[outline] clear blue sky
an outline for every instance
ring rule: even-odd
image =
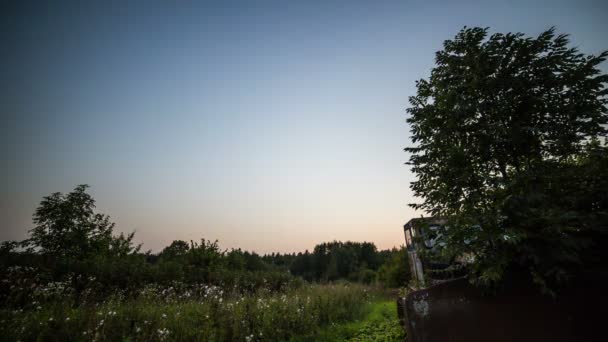
[[[489,26],[492,32],[523,32],[534,36],[555,24],[559,32],[570,33],[573,44],[586,53],[596,54],[608,47],[608,2],[602,1],[285,1],[3,1],[0,7],[0,134],[0,228],[0,240],[25,238],[31,223],[31,216],[41,197],[55,191],[68,192],[77,184],[88,183],[101,211],[112,216],[118,231],[136,231],[136,238],[147,249],[158,250],[175,239],[218,239],[223,248],[239,247],[260,252],[303,250],[328,240],[374,241],[381,249],[403,244],[402,224],[417,214],[406,206],[414,200],[408,186],[413,177],[404,163],[409,157],[401,150],[409,144],[409,130],[405,122],[408,96],[415,94],[414,80],[428,76],[436,51],[463,26]]]

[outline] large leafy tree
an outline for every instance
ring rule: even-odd
[[[414,146],[405,149],[410,153],[410,164],[417,178],[410,186],[421,202],[411,205],[432,215],[448,218],[448,229],[444,230],[445,247],[441,252],[453,256],[470,255],[475,261],[470,268],[472,279],[482,283],[497,283],[511,266],[516,265],[530,272],[533,279],[545,288],[553,281],[566,279],[591,251],[598,250],[599,235],[606,234],[608,223],[608,156],[605,140],[607,132],[608,76],[597,67],[608,55],[606,51],[596,56],[583,54],[569,46],[568,36],[550,29],[535,37],[527,37],[520,33],[488,35],[487,28],[464,28],[451,40],[444,41],[443,50],[436,53],[436,63],[429,78],[417,81],[417,95],[410,97],[409,120]]]

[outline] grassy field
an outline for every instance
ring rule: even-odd
[[[365,315],[360,319],[339,324],[331,324],[327,327],[321,329],[317,332],[309,335],[299,336],[292,338],[292,342],[334,341],[381,341],[385,342],[400,341],[404,341],[404,332],[398,321],[396,304],[394,300],[379,299],[365,305]]]
[[[278,288],[273,281],[264,280],[258,286],[242,287],[233,284],[220,286],[200,283],[189,284],[178,282],[163,285],[152,283],[126,291],[116,290],[105,292],[95,288],[95,280],[76,298],[70,282],[38,282],[38,278],[14,277],[9,281],[1,282],[4,306],[0,306],[0,341],[246,341],[403,341],[403,333],[398,323],[395,302],[389,298],[395,296],[382,288],[343,281],[329,284],[312,284],[301,281],[291,281]]]
[[[108,298],[103,302],[86,304],[75,307],[51,294],[51,289],[46,289],[45,298],[40,297],[21,308],[0,308],[0,340],[23,341],[256,341],[403,341],[403,336],[397,320],[395,303],[379,292],[366,286],[345,283],[333,285],[307,285],[281,292],[261,290],[251,294],[231,293],[216,287],[203,286],[199,288],[181,289],[153,287],[143,289],[136,299],[128,299],[117,296]]]

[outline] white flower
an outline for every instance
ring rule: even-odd
[[[163,339],[168,335],[169,335],[170,331],[166,328],[162,328],[164,329],[158,329],[157,331],[160,338]]]

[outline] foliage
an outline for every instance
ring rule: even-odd
[[[403,327],[400,324],[397,315],[397,310],[395,301],[387,301],[380,298],[368,304],[366,308],[367,314],[362,320],[337,324],[333,324],[314,333],[295,337],[290,340],[292,341],[376,341],[388,342],[393,341],[403,341],[405,336]]]
[[[54,281],[74,280],[74,287],[84,288],[89,278],[97,279],[96,285],[101,294],[118,289],[129,293],[150,282],[168,284],[174,281],[189,283],[234,284],[252,291],[261,279],[271,279],[277,288],[281,288],[294,280],[289,274],[311,281],[323,282],[344,279],[370,284],[376,282],[376,274],[380,267],[395,251],[379,251],[372,242],[330,242],[317,245],[312,253],[260,255],[239,249],[221,250],[217,242],[203,239],[199,242],[176,240],[157,254],[139,252],[139,246],[133,247],[134,234],[114,236],[113,231],[114,225],[108,216],[95,212],[95,200],[86,192],[88,185],[79,185],[69,194],[54,193],[44,197],[34,215],[35,227],[30,231],[31,237],[22,244],[28,247],[27,251],[17,252],[19,242],[4,242],[0,251],[0,260],[4,268],[16,265],[28,267],[34,267]]]
[[[376,279],[370,279],[372,273],[378,270],[380,266],[384,261],[386,254],[378,252],[376,247],[373,243],[343,242],[334,241],[329,243],[324,243],[316,245],[312,253],[307,252],[297,254],[291,265],[290,270],[292,274],[300,276],[309,281],[334,281],[340,279],[344,279],[361,280],[369,283]]]
[[[391,288],[398,288],[407,284],[411,277],[410,273],[410,269],[407,250],[404,246],[399,249],[394,249],[392,254],[389,258],[380,268],[378,272],[378,278],[380,282]]]
[[[81,294],[87,285],[88,279],[100,272],[105,275],[115,276],[115,271],[122,271],[132,265],[124,262],[128,260],[132,261],[136,259],[139,246],[133,246],[134,233],[126,235],[122,233],[116,237],[113,233],[114,223],[110,222],[109,216],[95,212],[95,201],[86,191],[88,185],[79,185],[71,193],[65,194],[57,192],[43,198],[33,217],[34,227],[30,232],[30,238],[20,244],[27,247],[27,253],[40,256],[42,258],[28,258],[35,263],[27,266],[39,266],[42,272],[49,275],[53,280],[59,280],[70,279],[76,302],[80,301]],[[127,284],[131,280],[121,272],[117,272],[121,277],[105,277],[106,280],[119,280],[118,285]],[[103,272],[109,265],[113,265],[112,272]]]
[[[605,87],[608,75],[602,74],[597,66],[607,58],[608,51],[595,56],[581,54],[576,48],[569,48],[568,35],[556,35],[552,27],[535,38],[525,37],[522,33],[494,34],[488,37],[487,28],[464,28],[436,54],[436,64],[429,79],[417,81],[417,95],[410,98],[409,119],[414,147],[405,148],[410,154],[410,165],[418,178],[411,186],[413,193],[423,201],[412,206],[435,216],[448,218],[448,229],[442,231],[446,245],[442,253],[453,256],[472,255],[475,261],[471,268],[472,279],[485,285],[500,282],[507,270],[515,266],[528,270],[534,279],[546,290],[553,282],[567,279],[586,257],[586,251],[599,249],[599,245],[593,245],[593,233],[605,236],[608,231],[608,186],[606,181],[608,148],[599,142],[606,136],[608,91]]]
[[[115,236],[108,216],[95,213],[93,198],[85,192],[87,186],[78,186],[71,194],[56,193],[44,198],[34,217],[35,227],[26,243],[5,242],[0,247],[0,333],[6,340],[128,340],[283,341],[296,335],[318,330],[322,327],[362,317],[371,292],[362,285],[345,282],[347,278],[367,284],[376,283],[376,271],[395,251],[378,251],[372,243],[335,242],[318,245],[313,253],[260,255],[239,249],[222,250],[216,241],[187,242],[176,240],[157,254],[139,252],[139,248],[132,245],[133,234]],[[298,276],[309,274],[313,280],[330,281],[334,284],[310,285]],[[289,269],[303,273],[290,274]]]
[[[337,323],[361,317],[366,303],[371,299],[369,292],[360,285],[325,285],[305,286],[279,293],[261,287],[255,294],[247,296],[218,287],[202,285],[188,288],[176,284],[177,287],[162,287],[150,286],[140,289],[138,299],[125,299],[117,294],[96,305],[82,305],[75,308],[60,300],[62,295],[54,288],[46,287],[40,291],[59,297],[43,302],[32,302],[27,308],[18,310],[0,309],[0,317],[3,323],[0,327],[0,334],[7,340],[36,340],[105,341],[128,340],[165,341],[199,340],[212,341],[284,341],[295,335],[315,330],[332,323]]]
[[[31,236],[25,243],[29,247],[37,249],[39,253],[65,261],[73,261],[85,259],[100,255],[116,256],[129,254],[139,249],[131,244],[133,234],[127,235],[113,236],[114,223],[110,222],[109,216],[94,212],[95,200],[86,191],[87,185],[79,185],[69,194],[64,194],[57,192],[43,198],[39,206],[35,211],[33,219],[35,226],[30,232]]]

